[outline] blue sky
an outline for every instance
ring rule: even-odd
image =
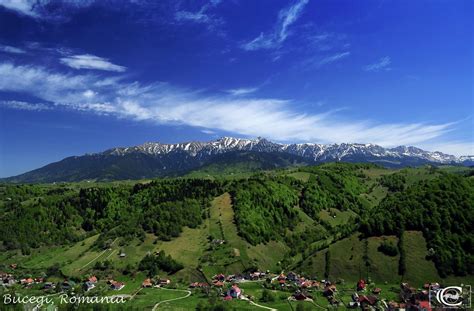
[[[150,141],[170,143],[194,140],[211,140],[221,136],[254,137],[261,136],[279,142],[339,143],[344,142],[376,143],[385,146],[412,145],[457,155],[474,154],[473,33],[474,1],[392,1],[296,0],[118,1],[69,0],[63,1],[0,0],[0,177],[24,172],[68,156],[101,151],[110,147],[135,145]]]

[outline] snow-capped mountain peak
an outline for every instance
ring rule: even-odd
[[[336,161],[384,162],[385,161],[392,161],[399,162],[408,159],[442,164],[457,163],[474,160],[474,156],[457,157],[436,151],[434,152],[426,151],[416,147],[410,146],[400,146],[393,148],[385,148],[378,145],[368,143],[364,144],[358,143],[324,144],[308,143],[286,144],[276,143],[260,137],[252,139],[229,137],[222,137],[216,140],[207,142],[198,142],[196,141],[172,144],[164,144],[157,142],[148,142],[138,146],[122,148],[114,148],[106,151],[101,154],[120,155],[124,155],[132,153],[142,153],[154,156],[165,155],[175,153],[183,153],[193,157],[201,157],[235,151],[272,152],[283,152],[311,159],[317,162]]]

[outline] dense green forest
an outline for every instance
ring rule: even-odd
[[[248,180],[235,183],[232,189],[233,204],[235,212],[235,219],[240,235],[252,244],[256,244],[269,241],[273,239],[278,239],[284,236],[286,228],[292,229],[296,224],[296,217],[297,213],[295,207],[298,202],[297,192],[293,189],[281,179],[272,179],[252,178]]]
[[[368,164],[331,163],[288,170],[284,169],[257,173],[249,177],[233,178],[186,178],[162,179],[139,183],[106,183],[13,185],[9,184],[0,185],[0,250],[5,251],[20,251],[24,255],[33,254],[37,248],[71,244],[99,234],[92,247],[98,250],[105,249],[117,240],[121,246],[135,240],[144,240],[147,234],[152,234],[158,241],[168,241],[179,237],[185,227],[197,228],[208,218],[211,200],[227,191],[231,196],[234,220],[239,236],[252,246],[277,241],[287,246],[289,250],[282,265],[290,264],[291,258],[300,254],[304,258],[324,249],[334,242],[355,233],[359,233],[366,237],[388,235],[402,236],[405,230],[421,231],[430,250],[429,259],[433,260],[441,276],[474,274],[474,180],[469,172],[460,174],[438,169],[415,169],[391,170]],[[163,254],[143,257],[138,269],[154,273],[159,269],[172,273],[182,269],[182,264]],[[411,251],[385,240],[378,248],[380,252],[392,257],[400,255],[400,273],[405,270],[405,253]],[[404,244],[401,238],[397,244]]]
[[[184,226],[194,227],[200,224],[205,216],[205,210],[211,199],[222,191],[220,182],[205,180],[184,180],[176,179],[155,181],[147,184],[138,184],[133,187],[127,185],[77,188],[66,186],[57,188],[45,187],[38,185],[7,185],[2,187],[4,202],[1,220],[0,234],[2,238],[2,248],[7,250],[21,248],[24,254],[29,254],[31,248],[36,248],[43,245],[55,245],[78,241],[93,234],[101,233],[96,243],[99,248],[105,248],[116,238],[130,240],[136,237],[143,239],[145,232],[155,233],[160,239],[166,240],[178,236]]]

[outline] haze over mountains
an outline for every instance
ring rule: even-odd
[[[458,157],[440,152],[432,152],[409,146],[401,146],[394,148],[385,148],[372,144],[357,144],[353,143],[333,144],[316,144],[312,143],[294,144],[285,144],[275,143],[263,138],[251,139],[244,139],[229,137],[224,137],[217,140],[208,142],[190,142],[173,144],[147,143],[138,146],[113,148],[99,153],[69,157],[62,160],[23,174],[3,179],[8,182],[50,182],[91,180],[112,180],[135,179],[183,175],[187,173],[213,164],[222,165],[226,167],[241,163],[252,163],[252,169],[267,169],[297,165],[306,165],[319,163],[339,161],[346,162],[366,162],[375,163],[388,167],[395,167],[414,166],[426,164],[435,164],[474,165],[474,156],[468,156]]]

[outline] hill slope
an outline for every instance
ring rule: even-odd
[[[128,183],[40,185],[0,185],[0,244],[2,264],[19,263],[21,268],[37,271],[55,271],[59,268],[64,275],[79,276],[88,273],[107,274],[146,273],[139,264],[147,254],[162,250],[184,266],[173,277],[184,282],[208,277],[220,272],[235,273],[256,269],[278,271],[292,269],[307,275],[353,280],[368,275],[379,282],[397,282],[402,279],[419,282],[425,278],[440,280],[444,277],[472,278],[472,216],[474,181],[468,172],[453,174],[441,169],[430,168],[390,170],[367,164],[330,163],[322,165],[271,171],[241,179],[195,179],[183,178],[159,180],[132,185]],[[378,249],[385,240],[396,248],[394,256],[388,255]],[[443,215],[445,226],[440,226],[439,221],[423,222],[437,215]],[[124,259],[117,256],[122,252],[128,254]],[[329,250],[331,261],[325,256]],[[159,273],[174,273],[166,270]]]

